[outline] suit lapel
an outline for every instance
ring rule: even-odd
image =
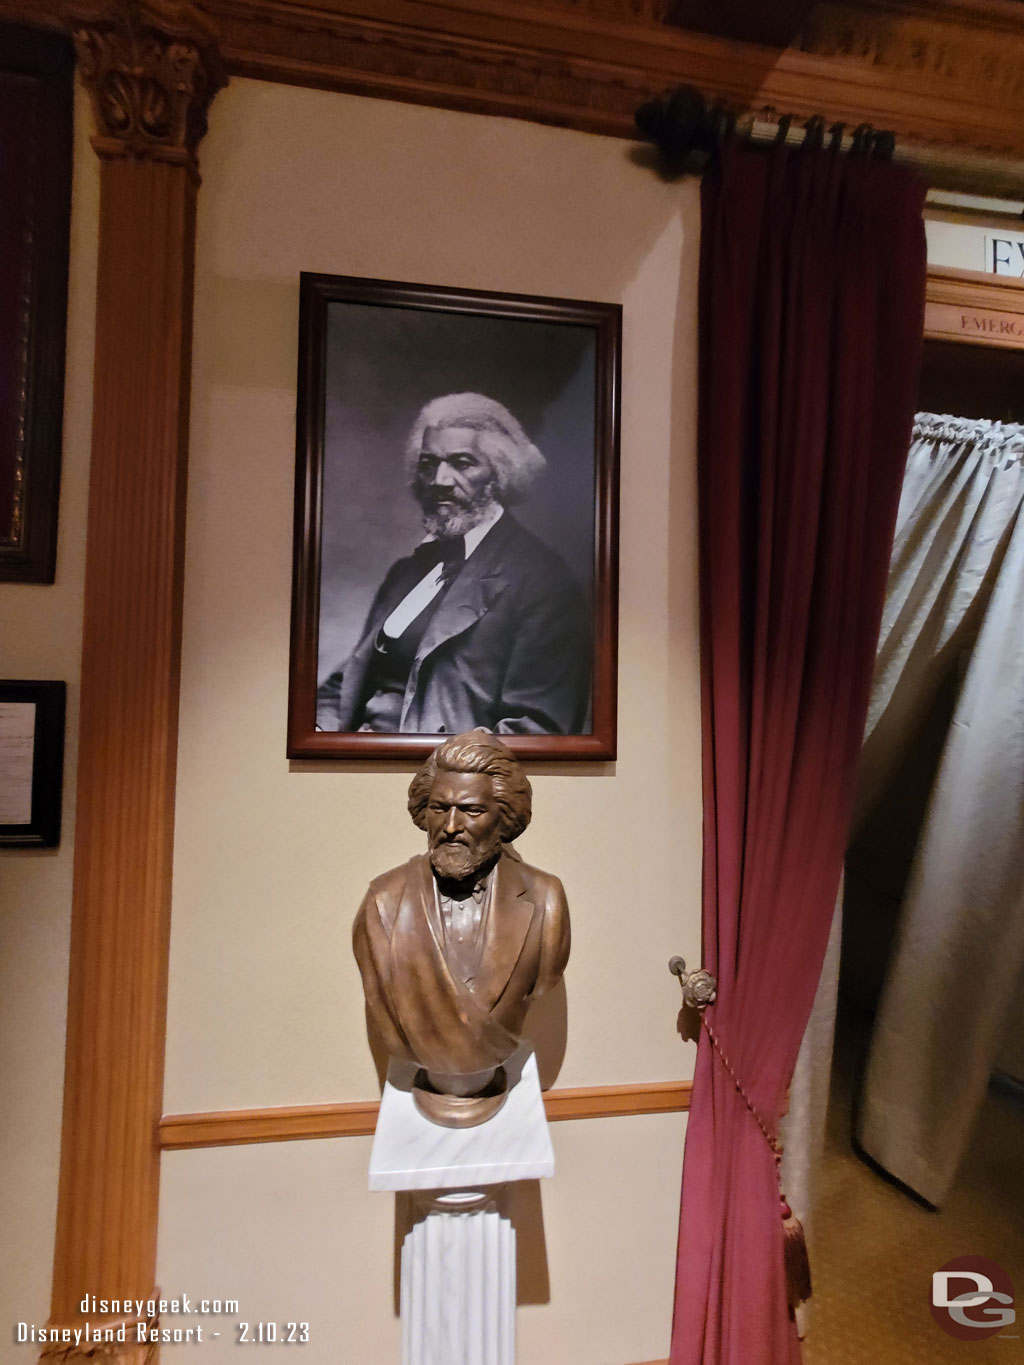
[[[430,621],[420,643],[416,657],[416,665],[447,641],[465,631],[484,615],[507,585],[507,579],[499,569],[482,576],[472,572],[472,559],[466,565],[455,580]]]
[[[465,631],[484,615],[509,584],[505,562],[508,541],[516,526],[513,519],[507,511],[487,534],[465,562],[428,625],[417,652],[413,674],[423,659],[448,640]]]

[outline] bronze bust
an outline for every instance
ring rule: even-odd
[[[413,1094],[417,1107],[433,1121],[452,1128],[482,1123],[501,1107],[508,1089],[503,1064],[516,1052],[529,1004],[558,984],[567,962],[570,942],[568,909],[560,880],[523,862],[511,846],[531,819],[531,787],[518,761],[495,735],[478,729],[445,741],[434,751],[410,784],[408,808],[415,824],[428,833],[428,851],[373,880],[354,922],[353,940],[371,1021],[392,1056],[417,1063]]]

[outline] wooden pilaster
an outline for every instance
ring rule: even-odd
[[[196,151],[210,100],[223,81],[212,35],[191,5],[165,0],[110,0],[70,19],[82,74],[92,96],[98,131],[92,142],[102,160],[92,455],[89,505],[66,1073],[51,1327],[110,1326],[110,1315],[80,1311],[84,1298],[149,1300],[154,1288],[168,939],[175,782],[196,192]],[[114,1359],[139,1365],[156,1357],[129,1313],[126,1343],[116,1346]],[[42,1358],[70,1363],[96,1359],[92,1346],[50,1342]]]

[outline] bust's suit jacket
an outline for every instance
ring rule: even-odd
[[[587,721],[591,660],[588,616],[582,592],[560,557],[505,511],[461,567],[423,634],[406,686],[399,727],[401,732],[458,734],[481,725],[497,733],[580,733]],[[355,730],[377,635],[385,620],[423,575],[423,568],[410,557],[393,564],[374,599],[359,640],[349,659],[318,688],[317,725],[324,730]]]
[[[373,880],[353,924],[353,947],[363,980],[368,1014],[391,1055],[414,1061],[432,1071],[447,1074],[468,1074],[500,1066],[516,1050],[529,1004],[559,982],[568,958],[570,942],[568,910],[560,880],[523,862],[507,847],[495,866],[480,969],[471,989],[451,974],[444,958],[444,935],[429,856],[421,855]]]

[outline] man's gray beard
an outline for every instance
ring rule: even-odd
[[[453,881],[465,881],[493,858],[500,851],[501,843],[500,838],[496,838],[483,845],[469,846],[459,843],[445,842],[431,849],[429,854],[432,867],[435,872],[442,880]]]
[[[423,523],[426,532],[436,538],[452,538],[464,535],[478,525],[495,508],[494,489],[492,484],[468,504],[449,503],[436,508],[430,508],[421,503]]]
[[[449,505],[431,511],[423,510],[423,525],[427,533],[438,539],[463,536],[477,525],[482,518],[480,512],[473,508],[465,508]]]

